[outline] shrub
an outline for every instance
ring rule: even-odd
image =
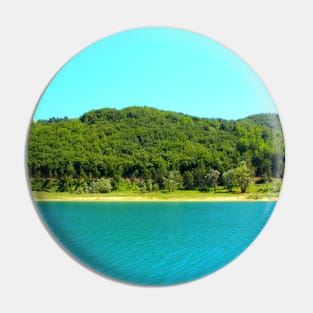
[[[90,193],[110,193],[112,190],[111,180],[107,178],[100,178],[102,179],[94,180],[90,183],[89,189]]]

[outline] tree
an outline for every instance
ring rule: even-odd
[[[272,176],[271,175],[272,171],[272,167],[271,162],[270,160],[265,160],[264,163],[264,171],[263,178],[265,183],[266,181],[267,187],[267,192],[269,192],[269,184],[272,180]]]
[[[111,180],[110,179],[102,178],[98,180],[99,186],[99,192],[102,193],[110,193],[112,189],[111,182]]]
[[[248,167],[247,166],[245,161],[241,161],[239,165],[235,170],[236,179],[242,193],[246,192],[251,180],[250,171]]]
[[[194,186],[200,189],[205,188],[205,182],[206,168],[202,159],[198,164],[196,168],[193,170],[194,178],[193,176]]]
[[[194,185],[194,179],[193,175],[191,171],[187,171],[187,173],[186,171],[183,177],[184,183],[183,181],[184,189],[189,190],[193,189]]]
[[[207,181],[209,186],[213,186],[214,190],[215,193],[216,191],[216,189],[218,180],[220,173],[219,171],[212,169],[210,169],[208,173],[205,176],[205,177]]]
[[[145,182],[143,182],[141,190],[142,192],[146,192],[147,190],[147,186]]]
[[[170,192],[174,191],[180,188],[182,188],[182,178],[179,172],[180,171],[175,170],[168,172],[168,176],[166,180],[166,189]]]
[[[110,179],[102,178],[100,179],[91,181],[89,189],[90,193],[110,193],[112,189],[111,181]]]
[[[223,173],[223,181],[226,188],[231,192],[233,187],[236,183],[236,176],[235,169],[231,169]]]
[[[153,191],[158,191],[159,189],[159,185],[156,183],[154,183],[153,186]]]
[[[78,181],[77,187],[76,188],[75,193],[81,194],[86,193],[88,193],[88,186],[86,182],[84,181]]]
[[[153,190],[153,186],[152,179],[148,179],[147,182],[147,184],[146,184],[148,192],[151,192]]]

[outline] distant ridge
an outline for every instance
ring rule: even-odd
[[[200,117],[195,115],[179,112],[168,110],[163,110],[159,109],[149,106],[130,106],[120,109],[112,108],[108,107],[97,109],[93,109],[88,111],[84,113],[80,116],[71,118],[72,119],[81,119],[83,116],[95,113],[96,114],[105,114],[109,112],[118,112],[116,111],[124,112],[138,110],[138,112],[147,110],[162,112],[177,114],[179,115],[208,120],[232,121],[239,121],[247,119],[253,120],[256,124],[263,125],[273,128],[273,126],[278,120],[280,124],[279,117],[277,113],[261,113],[250,115],[246,117],[235,119],[228,119],[221,117],[213,117],[215,116],[207,117]],[[66,115],[63,117],[53,117],[46,119],[39,119],[35,121],[59,121],[69,119]],[[262,119],[264,119],[265,124],[262,124]],[[266,124],[266,119],[270,119],[267,121],[267,125]],[[272,118],[272,124],[270,121]]]
[[[271,128],[278,129],[276,130],[281,130],[281,123],[279,117],[280,116],[276,113],[263,113],[261,114],[257,114],[251,115],[245,118],[241,119],[238,120],[240,121],[242,121],[246,120],[251,121],[256,124],[261,126],[265,126]]]

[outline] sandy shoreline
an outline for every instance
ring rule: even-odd
[[[35,198],[35,201],[47,201],[51,202],[55,201],[74,202],[130,202],[248,202],[271,201],[277,201],[277,198],[267,198],[253,199],[249,199],[245,197],[236,196],[232,197],[214,197],[192,198],[178,198],[164,199],[149,197],[150,198],[132,196],[134,197],[123,197],[114,196],[110,197],[77,197],[57,198],[45,199]]]

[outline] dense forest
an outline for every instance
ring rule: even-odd
[[[138,188],[145,190],[203,189],[223,185],[230,189],[237,184],[244,192],[246,187],[241,185],[240,171],[248,177],[257,176],[268,180],[272,177],[282,177],[284,168],[284,141],[278,114],[259,114],[236,120],[230,120],[202,118],[146,107],[129,107],[121,110],[108,108],[90,111],[75,119],[61,118],[33,121],[30,129],[28,145],[28,168],[32,189],[39,191],[108,192],[115,189],[128,188]]]

